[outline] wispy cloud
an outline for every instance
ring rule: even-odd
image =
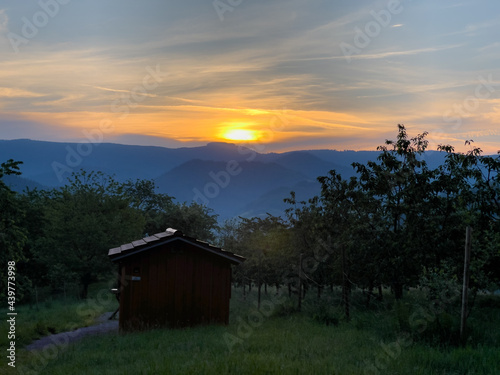
[[[462,45],[452,45],[448,46],[444,46],[424,48],[411,50],[401,51],[393,51],[383,52],[370,54],[366,54],[354,55],[350,57],[353,59],[363,60],[368,59],[381,59],[390,57],[418,55],[419,54],[435,52],[456,48],[460,47]]]
[[[84,3],[73,2],[32,39],[22,53],[14,54],[2,49],[0,76],[1,120],[6,113],[18,115],[33,125],[49,130],[52,123],[54,137],[74,136],[84,129],[93,129],[104,117],[112,120],[115,126],[114,139],[135,139],[129,135],[175,139],[180,142],[201,142],[214,140],[222,127],[241,124],[264,132],[283,107],[287,109],[287,128],[275,134],[273,142],[282,149],[297,147],[340,147],[341,142],[347,142],[345,148],[374,148],[394,132],[396,123],[404,122],[418,132],[447,126],[442,115],[474,94],[478,75],[500,77],[500,69],[495,65],[498,43],[495,36],[500,24],[497,13],[499,6],[496,0],[484,0],[480,9],[475,2],[467,1],[452,7],[430,0],[404,3],[404,12],[393,16],[388,24],[372,37],[361,53],[352,55],[350,65],[340,53],[339,44],[344,41],[356,46],[357,29],[364,31],[369,22],[376,22],[373,14],[387,9],[387,0],[355,2],[314,0],[300,1],[245,2],[226,14],[222,23],[210,1],[170,2],[152,0],[146,6],[133,0],[89,0]],[[125,119],[112,111],[113,100],[129,96],[134,87],[141,84],[146,67],[158,65],[169,74],[154,91],[136,94],[144,96],[144,101],[135,104]],[[457,132],[467,134],[475,128],[496,128],[500,118],[495,91],[488,102],[481,100],[478,111],[466,115],[461,128],[442,135],[443,141],[458,142]],[[21,31],[20,18],[27,15],[23,2],[11,2],[8,10],[0,10],[0,28],[7,48],[6,27]]]
[[[8,27],[9,19],[6,13],[6,10],[4,9],[0,9],[0,32],[3,33],[4,33],[8,31]]]
[[[21,89],[6,87],[0,87],[0,98],[31,98],[44,96],[44,94],[37,93]]]
[[[92,87],[92,88],[104,91],[106,91],[118,93],[125,93],[130,94],[131,92],[130,90],[116,89],[103,87],[91,85],[84,84],[84,86]],[[157,97],[157,95],[149,93],[143,92],[135,92],[134,95],[137,95],[149,97]]]

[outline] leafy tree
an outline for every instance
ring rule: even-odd
[[[140,237],[144,226],[144,219],[138,210],[132,206],[131,198],[125,193],[125,187],[117,182],[111,177],[99,172],[98,173],[81,171],[73,174],[65,187],[51,191],[46,197],[46,207],[45,216],[47,223],[43,237],[38,241],[36,252],[38,260],[49,267],[49,279],[54,283],[62,282],[61,278],[74,279],[81,285],[81,297],[86,299],[89,284],[111,271],[112,266],[107,256],[108,249]]]
[[[156,193],[156,186],[153,180],[138,180],[136,182],[128,181],[125,185],[125,194],[130,197],[132,207],[136,208],[142,212],[145,220],[145,235],[150,235],[164,231],[169,227],[181,230],[187,235],[206,241],[214,241],[217,228],[217,216],[212,209],[194,202],[189,205],[185,203],[180,204],[173,201],[174,198],[166,194]]]
[[[252,284],[263,285],[266,287],[270,284],[274,284],[279,288],[283,282],[283,275],[286,274],[287,268],[290,264],[290,258],[287,253],[291,248],[287,231],[287,226],[281,218],[269,215],[265,218],[239,218],[238,222],[234,221],[226,222],[222,228],[223,234],[220,241],[225,248],[231,246],[230,250],[235,252],[245,257],[247,260],[236,269],[235,281],[242,285],[247,285],[251,288]]]
[[[34,191],[27,190],[19,197],[25,214],[21,224],[28,234],[27,241],[25,242],[24,249],[25,258],[18,264],[18,273],[25,276],[29,275],[30,282],[26,284],[31,289],[27,295],[31,295],[35,292],[32,287],[43,286],[48,285],[48,276],[51,265],[43,263],[37,258],[36,251],[36,244],[44,239],[47,222],[45,215],[47,204],[46,198],[47,194],[43,191],[39,191],[35,189]]]
[[[292,191],[290,197],[283,200],[294,207],[287,209],[287,214],[290,225],[295,251],[294,258],[298,260],[301,253],[302,255],[302,269],[301,274],[303,279],[303,283],[307,286],[316,287],[319,298],[324,287],[335,283],[340,284],[337,271],[339,252],[338,246],[332,242],[336,229],[326,223],[324,202],[315,197],[306,202],[305,201],[297,202],[295,198],[295,193]]]
[[[198,239],[204,241],[214,242],[216,238],[215,232],[218,230],[217,216],[212,209],[198,203],[193,202],[189,205],[185,203],[175,205],[167,218],[166,222],[168,222],[170,227],[180,229],[187,235]]]
[[[441,150],[447,152],[444,168],[448,173],[448,186],[453,186],[455,197],[453,207],[462,224],[460,228],[462,232],[465,225],[473,226],[473,245],[471,261],[471,286],[474,292],[490,287],[492,283],[498,283],[500,279],[500,244],[498,235],[500,230],[500,156],[488,156],[482,155],[482,149],[472,146],[472,141],[465,142],[472,147],[467,153],[455,153],[452,146],[440,146]],[[463,260],[463,253],[459,251],[458,256],[449,255],[456,265],[457,273],[460,274]],[[464,236],[457,234],[458,239]],[[460,243],[456,247],[464,245]],[[450,184],[452,178],[454,183]]]
[[[398,133],[396,141],[387,140],[385,145],[377,147],[381,152],[378,158],[378,162],[368,162],[366,166],[358,163],[352,164],[360,174],[359,181],[361,189],[370,197],[376,199],[379,203],[384,234],[384,257],[389,263],[386,274],[386,280],[392,285],[396,298],[402,298],[403,286],[417,283],[420,270],[416,261],[421,255],[429,239],[425,235],[427,231],[422,231],[428,217],[428,213],[432,196],[429,183],[434,177],[434,172],[429,170],[423,156],[428,144],[425,133],[409,139],[404,125],[398,125]]]
[[[141,211],[145,221],[144,235],[151,235],[165,230],[169,227],[174,227],[168,223],[170,217],[172,217],[175,210],[175,204],[172,197],[165,194],[156,193],[156,186],[154,181],[150,180],[138,180],[134,181],[127,181],[124,185],[124,191],[131,201],[131,206]]]
[[[17,194],[8,187],[2,179],[6,175],[20,175],[19,166],[23,162],[15,161],[11,159],[0,165],[0,259],[2,265],[0,268],[0,296],[3,297],[7,288],[7,262],[13,261],[17,263],[25,259],[23,249],[27,239],[27,230],[21,225],[25,215],[20,199]],[[16,296],[20,297],[19,290]]]

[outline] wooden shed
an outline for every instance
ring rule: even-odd
[[[164,326],[177,327],[216,323],[228,324],[229,314],[229,302],[231,295],[231,264],[237,265],[244,261],[243,257],[187,236],[180,231],[169,228],[164,232],[111,249],[108,254],[111,260],[119,265],[120,275],[119,322],[120,330],[133,330]]]

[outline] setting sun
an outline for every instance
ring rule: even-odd
[[[228,129],[223,133],[222,137],[228,140],[243,141],[250,141],[258,139],[255,132],[251,130],[241,129]]]

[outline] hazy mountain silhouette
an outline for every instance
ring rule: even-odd
[[[307,180],[308,177],[299,172],[286,168],[275,163],[252,162],[244,161],[234,164],[235,168],[230,168],[228,173],[228,162],[200,160],[196,159],[185,163],[160,176],[156,181],[160,191],[174,196],[177,200],[190,202],[194,200],[200,203],[219,208],[217,212],[224,217],[231,217],[241,214],[243,209],[250,202],[258,199],[268,192],[280,188],[288,189],[301,181]]]
[[[26,189],[31,190],[36,190],[34,189],[43,190],[48,188],[32,180],[15,175],[8,175],[3,177],[3,180],[10,189],[20,192],[24,192]]]
[[[194,200],[205,203],[224,219],[239,215],[247,217],[269,214],[281,215],[287,207],[283,199],[290,196],[290,191],[295,191],[299,200],[305,200],[320,193],[320,186],[316,179],[334,169],[346,179],[355,174],[351,164],[355,162],[365,163],[376,159],[378,151],[344,151],[322,150],[295,151],[283,153],[258,153],[250,149],[232,144],[215,142],[199,147],[174,149],[154,146],[135,146],[105,143],[100,144],[43,142],[23,139],[7,141],[0,139],[0,162],[12,159],[24,162],[21,166],[22,177],[9,177],[9,182],[16,191],[23,191],[25,187],[36,188],[64,186],[71,172],[81,169],[99,171],[114,175],[118,181],[141,179],[154,179],[158,186],[158,191],[173,196],[180,202],[190,202]],[[429,152],[425,156],[431,168],[443,162],[443,153]]]

